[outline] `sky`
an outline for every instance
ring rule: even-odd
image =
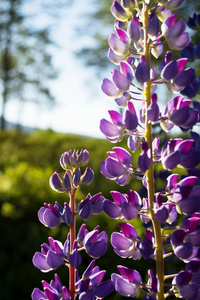
[[[22,125],[33,127],[38,127],[44,129],[51,129],[58,132],[71,133],[104,138],[103,134],[99,131],[99,123],[102,118],[108,118],[108,109],[117,109],[114,101],[105,96],[101,90],[101,84],[103,79],[103,75],[98,78],[96,77],[93,69],[84,67],[81,58],[80,60],[74,55],[74,51],[79,48],[84,44],[91,43],[91,39],[89,35],[83,38],[77,37],[75,28],[84,21],[84,11],[87,12],[95,8],[91,8],[90,1],[75,1],[73,5],[66,8],[59,20],[53,28],[52,33],[52,37],[59,47],[53,47],[51,51],[53,59],[53,64],[58,71],[58,78],[49,83],[57,104],[50,109],[44,106],[37,106],[33,104],[24,104],[23,109],[21,113],[22,117],[20,121]],[[12,122],[17,122],[17,116],[16,111],[20,110],[16,101],[9,101],[6,110],[6,118]],[[43,16],[38,15],[38,23],[45,24],[45,20]],[[108,32],[108,38],[109,36],[111,32]]]

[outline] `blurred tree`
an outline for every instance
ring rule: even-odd
[[[48,29],[36,29],[32,25],[30,29],[26,25],[26,17],[23,13],[23,4],[26,3],[22,0],[1,0],[0,5],[0,85],[2,94],[1,105],[2,114],[1,121],[1,129],[5,129],[5,108],[8,100],[12,99],[19,100],[21,104],[25,101],[33,101],[37,103],[48,101],[53,102],[54,98],[46,83],[47,79],[53,79],[56,75],[54,68],[52,67],[51,56],[48,52],[48,46],[52,44],[52,42],[49,37],[49,33]]]

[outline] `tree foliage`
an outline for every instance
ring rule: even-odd
[[[25,1],[21,0],[2,0],[0,3],[0,84],[2,93],[1,106],[2,113],[1,124],[2,130],[5,126],[5,111],[7,102],[11,99],[18,100],[21,104],[25,101],[32,101],[39,103],[46,101],[49,102],[53,102],[54,98],[48,85],[46,80],[55,78],[56,74],[54,69],[52,66],[52,57],[48,50],[48,46],[52,44],[49,33],[47,28],[38,29],[33,23],[31,27],[26,22],[28,18],[23,11],[23,8]]]

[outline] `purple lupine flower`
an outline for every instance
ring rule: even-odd
[[[122,217],[126,220],[131,220],[137,216],[139,211],[141,207],[141,199],[138,193],[132,190],[128,190],[127,194],[122,194],[116,191],[112,191],[111,194],[113,198],[114,202],[113,202],[109,200],[105,199],[103,205],[103,209],[107,215],[114,219],[119,219],[117,218]]]
[[[69,256],[69,262],[72,267],[76,268],[81,264],[82,260],[80,253],[78,251],[78,242],[76,239],[73,244],[73,248],[71,254]]]
[[[121,275],[114,273],[111,276],[111,278],[114,284],[116,291],[120,294],[126,297],[139,297],[140,291],[140,287],[142,283],[142,279],[141,276],[138,271],[119,265],[118,268],[121,274]]]
[[[89,167],[88,166],[85,170],[84,174],[80,177],[80,181],[79,185],[82,186],[88,185],[91,184],[92,180],[93,182],[94,176],[94,171]]]
[[[62,154],[60,160],[60,164],[62,168],[66,170],[82,166],[87,165],[89,161],[89,152],[85,149],[86,150],[81,149],[79,153],[79,150],[75,151],[75,149],[73,152],[70,150]]]
[[[73,219],[73,217],[70,206],[66,203],[64,203],[64,208],[56,201],[54,206],[53,206],[50,204],[45,203],[43,208],[42,206],[38,213],[38,217],[41,223],[47,227],[51,228],[51,229],[55,228],[61,224],[63,222],[67,224],[69,226],[71,223]]]
[[[136,135],[131,135],[128,137],[127,144],[128,148],[133,152],[134,152],[139,149],[140,145],[140,137]]]
[[[149,21],[148,34],[152,37],[156,37],[158,34],[160,30],[160,26],[158,18],[156,14],[154,13],[156,12],[152,12],[150,16]]]
[[[123,121],[123,117],[121,113],[118,112],[113,110],[109,110],[108,112],[110,116],[112,122],[105,120],[107,119],[102,119],[100,123],[100,129],[102,132],[106,137],[106,138],[112,142],[117,142],[122,140],[125,130],[125,125]]]
[[[104,230],[100,233],[98,233],[99,231],[99,226],[98,226],[92,231],[87,233],[84,238],[83,245],[88,255],[96,259],[97,259],[103,255],[106,252],[107,248],[107,243],[108,239],[107,235]]]
[[[54,238],[49,237],[49,245],[48,245],[45,243],[41,245],[41,254],[40,252],[36,252],[33,258],[33,264],[39,269],[43,272],[47,272],[49,271],[57,268],[63,264],[63,261],[65,257],[63,250],[63,244],[59,241],[52,239]]]
[[[147,110],[147,119],[152,122],[154,122],[158,121],[160,113],[158,104],[157,103],[157,94],[153,94],[152,97],[152,102],[149,106]]]
[[[141,242],[140,247],[140,251],[142,255],[145,259],[150,257],[154,252],[153,243],[154,243],[154,239],[152,231],[148,228],[147,229],[145,233],[145,237],[143,241]]]
[[[126,150],[120,147],[114,147],[113,150],[115,151],[111,151],[107,152],[108,156],[109,156],[106,160],[101,163],[101,173],[106,177],[110,179],[115,180],[118,184],[123,185],[127,184],[130,180],[131,173],[130,173],[128,169],[130,168],[132,160],[130,153]]]
[[[151,165],[151,160],[149,156],[149,148],[147,142],[142,142],[141,148],[142,150],[140,155],[138,159],[138,165],[141,170],[141,172],[145,173],[150,167]]]
[[[95,261],[96,260],[93,260],[83,274],[82,277],[83,280],[80,282],[79,293],[79,300],[96,299],[96,297],[98,297],[102,299],[107,296],[112,292],[114,288],[113,284],[111,280],[109,280],[102,282],[102,280],[106,272],[107,271],[100,271],[100,270],[98,266],[94,267]]]
[[[123,22],[127,21],[132,15],[132,13],[128,10],[126,8],[126,11],[123,7],[118,1],[114,0],[114,1],[111,7],[111,12],[116,19]]]
[[[133,43],[137,43],[139,41],[141,34],[140,24],[138,18],[135,16],[133,16],[128,25],[127,31],[130,37],[133,42]]]
[[[165,6],[165,8],[169,9],[170,10],[174,10],[178,8],[184,1],[185,0],[161,0],[160,3]]]
[[[171,139],[165,143],[162,149],[161,154],[161,160],[164,168],[167,169],[171,170],[173,169],[179,164],[186,169],[191,169],[198,165],[200,161],[199,151],[193,148],[194,140],[188,139],[189,140],[175,139]]]
[[[71,190],[71,187],[70,180],[68,181],[69,183],[69,185],[66,185],[65,183],[65,188],[63,182],[60,177],[60,176],[57,172],[53,172],[55,173],[50,177],[49,183],[51,188],[56,191],[58,192],[62,192]],[[66,178],[69,177],[69,173],[66,172],[66,176],[65,176]],[[65,182],[66,184],[66,181]]]
[[[134,107],[133,103],[129,101],[128,104],[128,110],[125,111],[124,121],[126,128],[128,131],[132,131],[136,130],[136,129],[138,125],[138,119],[135,108]]]
[[[159,290],[159,282],[158,280],[154,275],[152,271],[153,270],[148,270],[148,276],[149,278],[147,283],[150,287],[149,290],[152,294],[156,294]]]
[[[194,13],[193,16],[194,17],[189,17],[187,24],[189,28],[190,27],[192,29],[196,30],[196,29],[200,28],[200,14],[198,14]]]
[[[177,229],[179,230],[174,231],[171,236],[171,242],[175,255],[185,262],[188,262],[197,256],[198,252],[198,247],[194,246],[193,245],[191,242],[187,242],[186,237],[187,234],[186,230],[182,229]]]
[[[191,215],[196,212],[200,212],[200,203],[199,199],[200,193],[200,187],[193,187],[195,182],[198,178],[195,176],[189,176],[179,181],[181,182],[177,183],[172,191],[173,195],[173,199],[177,204],[178,208],[182,213],[186,214]]]
[[[190,98],[191,98],[195,97],[198,92],[199,92],[200,88],[200,78],[198,78],[195,76],[194,80],[181,91],[181,94],[186,96]]]
[[[153,160],[155,162],[161,161],[160,160],[161,154],[161,150],[159,149],[160,143],[160,139],[158,138],[154,138],[153,142],[152,143]]]
[[[122,257],[123,258],[125,258],[129,257],[135,260],[139,259],[141,258],[141,254],[139,248],[138,250],[139,245],[137,239],[138,237],[137,232],[134,227],[130,224],[126,223],[119,223],[119,224],[121,228],[121,232],[120,233],[116,232],[112,233],[111,238],[111,243],[116,254]]]
[[[186,32],[185,31],[186,26],[184,21],[183,19],[179,19],[176,23],[176,19],[177,15],[173,14],[165,20],[161,27],[162,31],[162,33],[165,37],[170,49],[178,50],[182,50],[184,48],[190,43],[191,39],[188,33]]]
[[[103,210],[103,205],[104,197],[100,194],[102,193],[95,194],[97,195],[91,196],[89,193],[86,198],[79,203],[78,208],[79,214],[81,218],[85,220],[89,219],[92,214],[98,214],[102,212]]]
[[[181,58],[177,60],[171,60],[172,58],[172,52],[168,51],[165,55],[164,59],[163,59],[159,65],[159,70],[161,73],[161,77],[167,84],[168,88],[172,91],[176,93],[181,91],[185,87],[193,82],[195,78],[195,72],[193,68],[188,68],[184,70],[185,65],[187,61],[187,58]]]
[[[122,96],[114,99],[117,104],[119,107],[123,107],[127,106],[128,103],[131,98],[131,96],[129,92],[123,92]]]
[[[192,271],[180,271],[177,276],[173,279],[172,284],[174,287],[175,285],[176,292],[178,288],[178,296],[182,298],[183,297],[184,299],[191,300],[193,299],[198,300],[200,295],[199,283],[199,279],[197,285],[195,281],[193,283],[193,276]]]
[[[46,281],[43,280],[42,283],[44,292],[37,288],[34,289],[31,296],[32,300],[42,300],[40,299],[47,300],[52,300],[52,299],[57,300],[61,299],[64,300],[71,300],[71,298],[68,289],[64,286],[63,285],[58,275],[56,273],[54,276],[56,281],[52,280],[49,285]]]
[[[181,51],[181,57],[184,57],[188,59],[188,62],[193,62],[195,59],[195,54],[194,45],[191,43],[183,49]]]
[[[155,38],[154,40],[153,38],[152,44],[153,46],[151,50],[152,55],[157,59],[163,52],[163,44],[161,42],[159,37],[161,37],[161,35],[159,32],[158,34]]]
[[[136,78],[139,83],[143,84],[143,83],[148,81],[150,77],[149,71],[146,64],[145,59],[142,55],[141,60],[141,61],[138,65],[136,69],[135,74]]]
[[[164,223],[167,219],[169,215],[169,213],[167,208],[164,203],[164,206],[163,203],[163,198],[164,198],[160,193],[156,193],[154,197],[154,215],[157,220],[161,223]]]
[[[125,58],[129,56],[129,50],[131,42],[131,40],[129,36],[127,35],[126,31],[120,28],[116,28],[116,30],[117,34],[113,33],[110,36],[108,40],[108,43],[110,47],[110,52],[109,56],[114,59],[118,61],[115,62],[118,63],[123,60],[121,59],[119,60],[120,57],[124,59]]]

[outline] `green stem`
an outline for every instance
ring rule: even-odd
[[[70,205],[72,212],[73,216],[73,220],[71,224],[70,225],[70,253],[71,253],[73,249],[73,245],[75,238],[75,218],[75,199],[76,189],[72,189],[72,191],[70,195]],[[75,268],[70,265],[69,266],[69,291],[71,298],[71,300],[74,300],[75,298]]]
[[[154,193],[155,193],[154,188],[154,183],[153,176],[154,170],[152,150],[152,127],[146,116],[145,129],[146,127],[146,141],[148,144],[150,151],[150,155],[152,163],[150,169],[146,172],[147,184],[148,193],[148,197],[150,212],[151,217],[154,231],[156,248],[156,263],[157,279],[158,277],[160,287],[157,296],[158,300],[164,300],[164,267],[163,248],[162,241],[161,228],[160,224],[156,219],[154,215],[153,205]],[[146,59],[146,64],[148,69],[150,73],[150,46],[148,40],[148,28],[149,20],[148,11],[148,7],[146,3],[143,4],[144,22],[144,55]],[[146,110],[151,103],[151,85],[150,80],[145,83],[144,92],[146,100]]]

